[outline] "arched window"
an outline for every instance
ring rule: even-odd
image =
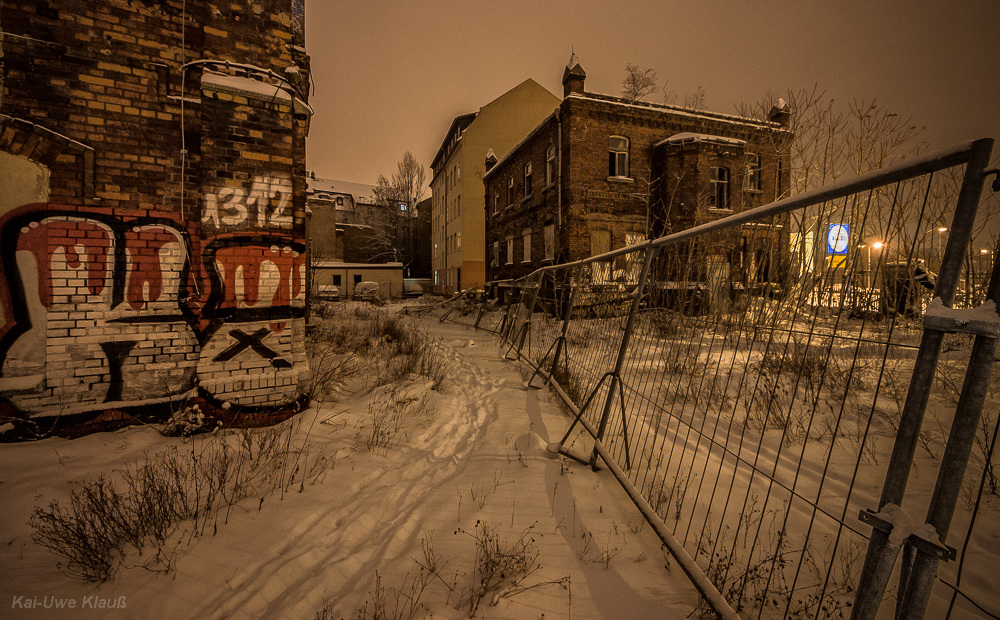
[[[629,177],[629,142],[628,138],[617,136],[611,136],[609,139],[609,176],[626,178]]]

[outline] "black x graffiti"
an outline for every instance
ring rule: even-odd
[[[234,329],[228,332],[237,342],[217,355],[212,361],[221,362],[228,361],[247,348],[251,348],[262,357],[271,361],[272,366],[279,368],[291,367],[291,363],[278,355],[277,353],[262,343],[263,339],[272,332],[266,328],[261,328],[251,334],[247,334],[239,329]]]

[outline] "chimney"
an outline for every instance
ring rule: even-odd
[[[767,117],[769,121],[777,123],[784,127],[788,127],[790,120],[790,108],[783,98],[779,98],[775,104],[768,113]]]
[[[485,168],[485,172],[489,172],[497,163],[497,159],[492,149],[489,149],[486,155],[484,164]]]
[[[564,71],[562,83],[564,87],[564,98],[568,97],[571,93],[583,94],[586,73],[580,64],[576,63],[572,68],[568,64]]]

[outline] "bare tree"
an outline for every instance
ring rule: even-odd
[[[391,179],[386,179],[385,175],[380,175],[376,185],[375,197],[380,203],[387,204],[391,201],[406,204],[411,210],[422,197],[426,187],[426,174],[425,169],[416,159],[410,151],[406,151],[402,159],[397,165],[397,171],[393,174]]]
[[[642,69],[637,65],[628,64],[625,69],[626,75],[622,82],[622,96],[633,103],[643,99],[657,90],[657,74],[652,68]]]
[[[825,91],[814,85],[811,89],[790,90],[784,97],[769,95],[756,104],[736,106],[742,116],[764,118],[774,109],[786,106],[791,113],[788,124],[791,133],[772,133],[782,166],[787,166],[789,182],[780,198],[814,189],[833,182],[845,174],[856,174],[883,167],[919,153],[927,147],[919,137],[924,129],[913,124],[912,119],[889,110],[874,101],[853,100],[845,105],[828,97]],[[824,226],[831,222],[850,222],[859,239],[865,239],[865,231],[898,237],[893,245],[901,248],[900,237],[905,237],[904,229],[913,218],[911,213],[904,212],[915,202],[907,197],[893,197],[884,192],[875,194],[860,207],[837,201],[792,214],[791,232],[796,234],[798,263],[807,266],[822,260],[824,245],[818,241],[825,238]],[[800,274],[799,286],[811,286],[813,274],[808,267]],[[807,242],[809,235],[817,240],[812,245]]]
[[[372,261],[391,260],[402,262],[407,272],[416,256],[416,225],[417,219],[416,206],[426,189],[426,170],[416,159],[410,151],[406,151],[391,179],[381,174],[378,178],[373,193],[376,205],[366,219],[371,228],[367,235],[367,245]]]
[[[707,106],[707,101],[706,92],[703,87],[699,85],[696,92],[685,95],[684,107],[691,110],[696,111],[706,110]]]

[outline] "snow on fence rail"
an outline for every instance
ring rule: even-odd
[[[1000,569],[1000,477],[993,464],[1000,382],[990,381],[997,352],[1000,269],[970,273],[966,254],[986,171],[992,140],[980,140],[667,236],[569,264],[543,268],[522,279],[494,283],[439,307],[438,316],[496,333],[535,370],[529,385],[552,383],[576,416],[557,449],[594,466],[605,460],[666,542],[694,570],[716,612],[747,617],[882,617],[900,611],[914,617],[1000,617],[993,579]]]

